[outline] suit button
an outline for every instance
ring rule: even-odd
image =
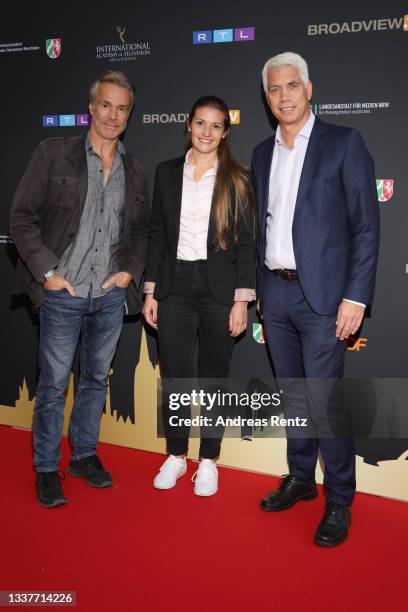
[[[208,250],[213,250],[214,249],[214,245],[209,245],[208,248]]]

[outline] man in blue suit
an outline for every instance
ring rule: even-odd
[[[366,306],[372,302],[379,243],[379,215],[373,162],[357,130],[324,123],[311,113],[312,84],[309,80],[307,63],[299,54],[288,52],[269,58],[261,74],[269,107],[279,124],[275,134],[254,148],[252,165],[258,205],[258,269],[257,290],[260,312],[263,317],[266,340],[278,379],[307,379],[316,385],[318,402],[307,402],[304,395],[289,385],[285,405],[286,416],[304,416],[315,424],[322,421],[322,398],[326,398],[325,409],[330,412],[329,391],[325,397],[325,379],[337,380],[343,376],[346,339],[360,328]],[[324,476],[326,508],[313,542],[329,548],[346,540],[351,520],[350,506],[355,492],[355,454],[352,435],[319,435],[320,425],[317,434],[302,436],[288,433],[287,448],[289,474],[282,479],[279,487],[261,500],[261,508],[267,511],[287,510],[300,500],[316,498],[315,468],[320,450],[325,465]]]

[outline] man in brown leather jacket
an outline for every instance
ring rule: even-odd
[[[67,473],[83,478],[93,487],[109,487],[113,481],[96,454],[101,415],[106,397],[107,377],[121,332],[124,312],[131,314],[140,310],[139,288],[147,256],[147,230],[150,216],[146,176],[142,165],[127,153],[119,137],[126,127],[134,100],[133,89],[123,72],[110,71],[101,76],[90,88],[91,127],[86,137],[47,139],[37,147],[15,194],[10,217],[10,233],[16,245],[20,258],[18,265],[15,293],[28,292],[34,307],[40,312],[39,375],[33,425],[34,457],[37,497],[40,505],[51,508],[66,502],[58,473],[65,404],[64,392],[68,385],[73,359],[79,342],[81,371],[70,422],[71,458]]]

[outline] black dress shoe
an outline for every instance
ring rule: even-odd
[[[103,488],[112,486],[112,476],[104,468],[99,458],[95,454],[88,457],[85,457],[78,460],[71,460],[67,470],[70,475],[84,478],[87,483],[92,486],[98,488]]]
[[[316,484],[314,480],[308,481],[302,481],[292,475],[288,475],[282,478],[278,488],[267,495],[260,503],[260,508],[266,511],[274,512],[288,509],[301,500],[307,501],[316,498],[318,494]]]
[[[65,478],[64,474],[57,471],[51,472],[37,472],[36,477],[36,491],[38,503],[43,507],[50,508],[58,506],[67,503],[67,500],[62,492],[61,483]]]
[[[321,546],[328,547],[333,547],[345,541],[348,535],[349,526],[351,525],[351,514],[350,507],[328,500],[326,506],[324,515],[315,534],[314,543]]]

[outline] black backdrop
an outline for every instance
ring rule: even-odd
[[[407,373],[407,203],[407,93],[406,68],[408,33],[403,27],[408,5],[395,0],[366,2],[348,0],[338,3],[293,1],[289,3],[253,1],[200,2],[180,0],[176,3],[161,2],[120,4],[89,2],[23,4],[8,7],[8,16],[0,21],[0,58],[3,91],[0,97],[0,169],[1,175],[0,242],[2,358],[0,404],[13,406],[19,394],[19,385],[25,377],[32,396],[36,377],[36,320],[30,316],[23,300],[11,301],[15,254],[14,246],[8,241],[8,216],[12,195],[36,144],[45,138],[76,135],[86,127],[43,127],[43,115],[86,114],[88,84],[107,68],[125,70],[136,88],[136,105],[123,143],[144,163],[152,184],[156,163],[183,153],[185,113],[197,97],[211,92],[225,99],[231,110],[240,110],[240,123],[232,127],[232,148],[236,158],[249,165],[252,147],[272,133],[273,123],[263,101],[260,72],[267,57],[286,50],[297,51],[307,59],[314,88],[313,108],[323,120],[359,128],[375,161],[377,179],[394,180],[392,198],[380,203],[382,236],[375,302],[360,333],[361,338],[348,353],[346,373],[352,377],[405,377]],[[134,422],[133,375],[138,358],[141,323],[138,319],[128,322],[116,357],[115,372],[111,382],[112,402],[119,415]],[[265,348],[249,334],[235,346],[231,375],[266,377],[271,373]],[[255,40],[193,45],[193,32],[255,27]],[[358,451],[370,462],[398,457],[408,446],[408,441],[361,441]],[[61,56],[53,59],[46,54],[46,39],[61,39]],[[154,336],[148,336],[151,361],[157,360]],[[119,50],[111,47],[122,44],[118,27],[127,48]],[[258,322],[252,307],[251,323]]]

